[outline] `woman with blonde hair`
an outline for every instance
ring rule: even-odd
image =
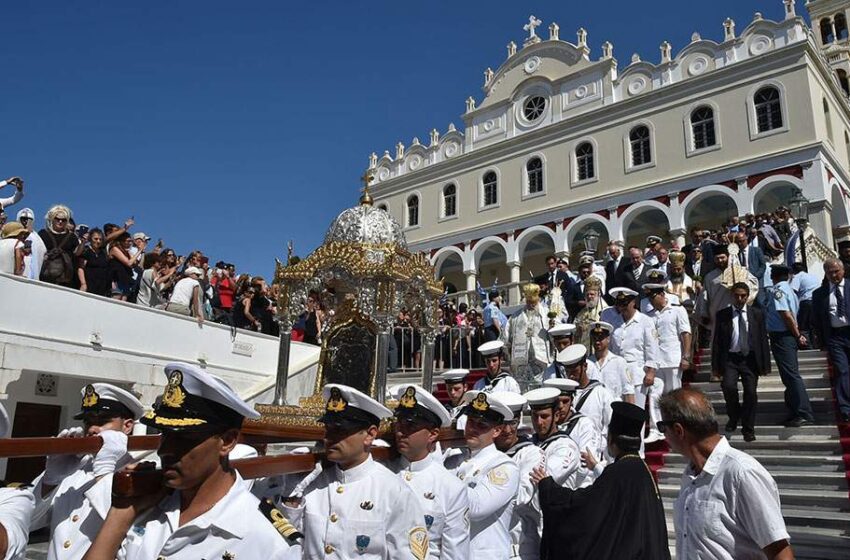
[[[84,247],[79,241],[70,224],[72,217],[71,211],[66,205],[55,205],[47,211],[45,228],[38,232],[45,245],[46,251],[39,276],[42,281],[67,287],[71,287],[75,277],[76,268],[74,261],[81,254]]]

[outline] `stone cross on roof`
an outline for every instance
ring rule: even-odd
[[[536,28],[542,24],[541,20],[532,15],[531,15],[527,24],[522,28],[530,34],[525,41],[524,45],[535,43],[540,41],[540,38],[536,34]]]

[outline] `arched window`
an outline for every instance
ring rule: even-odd
[[[848,160],[848,164],[850,164],[850,134],[849,136],[847,130],[845,130],[844,133],[845,149],[847,153]]]
[[[703,106],[695,109],[691,114],[691,123],[693,143],[693,149],[698,150],[716,145],[716,138],[714,116],[712,107]]]
[[[410,227],[419,225],[419,198],[415,195],[411,195],[407,200],[407,226]]]
[[[455,184],[447,184],[443,190],[443,217],[451,217],[456,215],[457,207],[456,201],[457,193],[457,189]]]
[[[832,24],[828,18],[825,18],[820,21],[820,31],[822,42],[822,44],[826,45],[834,41],[835,39],[833,32]]]
[[[543,192],[543,161],[538,157],[534,157],[527,162],[526,167],[528,194],[534,194]]]
[[[836,72],[839,83],[845,95],[850,96],[850,81],[848,81],[848,76],[846,71],[842,69],[838,69]]]
[[[823,111],[826,125],[827,133],[828,138],[831,143],[834,143],[832,123],[830,112],[829,103],[824,97],[822,100],[823,107]]]
[[[650,135],[650,131],[648,127],[644,125],[639,125],[632,129],[629,134],[632,166],[638,166],[652,162]]]
[[[781,109],[780,94],[779,90],[773,86],[767,86],[758,90],[754,97],[754,103],[756,115],[757,129],[759,133],[765,132],[783,127],[783,118]]]
[[[482,195],[483,201],[483,206],[490,206],[498,204],[498,179],[496,173],[493,171],[489,171],[483,175],[482,185],[483,189]]]
[[[848,37],[848,29],[846,17],[843,13],[837,13],[833,19],[834,25],[835,35],[834,39],[841,41],[842,40],[846,40]]]
[[[591,179],[595,177],[594,158],[594,154],[593,145],[589,142],[583,142],[577,146],[576,151],[577,179],[580,181]]]

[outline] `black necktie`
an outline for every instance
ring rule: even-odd
[[[846,313],[845,302],[843,294],[840,285],[835,285],[836,311],[837,317],[844,319],[846,318]]]
[[[741,266],[746,266],[745,260],[745,256],[743,251],[739,253],[739,258]]]
[[[736,309],[738,316],[739,344],[739,349],[741,354],[746,356],[749,352],[749,348],[748,331],[745,316],[745,309]]]

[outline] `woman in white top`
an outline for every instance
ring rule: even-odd
[[[29,231],[17,221],[13,221],[3,225],[0,243],[0,272],[17,275],[22,275],[24,268],[24,245],[23,241],[28,237]]]
[[[196,317],[199,324],[203,324],[203,312],[201,287],[199,281],[203,273],[199,268],[191,266],[185,270],[183,278],[177,282],[173,289],[170,300],[165,309],[176,313]]]

